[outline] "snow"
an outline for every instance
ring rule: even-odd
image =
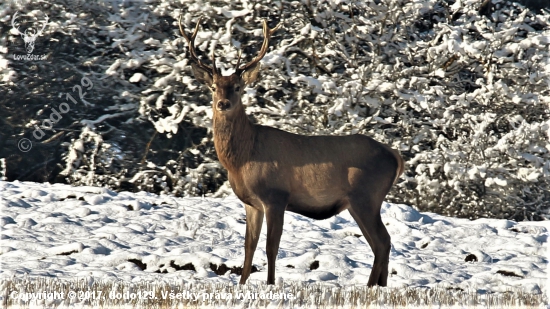
[[[142,192],[128,193],[93,187],[72,187],[67,185],[0,181],[1,279],[22,275],[52,277],[63,279],[93,277],[98,279],[131,281],[172,280],[220,282],[236,284],[240,276],[228,273],[218,276],[211,268],[211,264],[230,268],[243,266],[244,254],[245,213],[241,202],[234,196],[223,198],[179,198]],[[422,213],[406,205],[383,203],[382,218],[392,238],[388,283],[390,287],[448,287],[469,290],[502,292],[519,288],[532,293],[542,293],[548,286],[548,233],[550,222],[519,222],[491,219],[468,220],[441,216],[433,213]],[[319,282],[341,286],[366,284],[373,262],[372,252],[350,214],[346,211],[330,219],[317,221],[290,212],[286,212],[284,230],[277,261],[276,275],[279,281]],[[252,274],[249,280],[258,282],[266,280],[265,223],[253,262],[259,271]],[[191,263],[196,270],[175,270]],[[318,269],[309,270],[314,261],[318,262]]]

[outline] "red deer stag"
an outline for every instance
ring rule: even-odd
[[[246,214],[245,259],[240,283],[244,285],[251,272],[253,256],[256,249],[265,213],[267,224],[267,235],[266,248],[268,263],[267,284],[275,284],[275,264],[283,228],[285,209],[318,220],[326,219],[347,209],[357,223],[375,255],[373,267],[367,285],[387,286],[388,267],[391,239],[381,219],[380,211],[383,200],[404,169],[404,161],[397,151],[365,135],[329,136],[307,136],[290,133],[274,128],[250,123],[241,100],[244,88],[258,78],[261,60],[267,52],[270,38],[279,26],[272,29],[263,21],[263,43],[257,57],[242,66],[240,54],[233,74],[224,77],[217,68],[213,54],[211,67],[197,57],[194,41],[199,28],[200,18],[190,38],[183,30],[180,17],[178,21],[181,34],[188,42],[193,74],[198,81],[208,86],[212,93],[214,145],[220,162],[227,169],[229,181],[234,192],[245,205]]]

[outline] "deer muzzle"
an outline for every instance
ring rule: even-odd
[[[231,107],[231,104],[229,100],[227,99],[222,99],[224,100],[219,100],[216,104],[216,108],[220,111],[225,111]]]

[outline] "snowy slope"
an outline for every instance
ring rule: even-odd
[[[228,269],[242,265],[245,224],[244,208],[236,197],[222,199],[176,198],[145,193],[118,193],[102,188],[0,181],[0,222],[2,238],[0,246],[1,269],[0,278],[24,275],[69,278],[91,276],[104,279],[120,279],[129,281],[182,279],[186,281],[201,280],[238,283],[239,276],[217,268],[224,264]],[[528,292],[540,293],[547,288],[549,222],[515,222],[504,220],[483,219],[472,221],[419,212],[406,205],[383,204],[382,217],[392,238],[389,285],[393,287],[410,286],[441,286],[482,291],[502,291],[523,287]],[[316,221],[291,213],[285,214],[285,226],[277,263],[277,276],[286,281],[325,282],[339,285],[366,284],[373,261],[372,252],[354,221],[347,211],[328,220]],[[260,270],[251,275],[251,280],[266,280],[265,224],[253,264]],[[319,268],[309,270],[316,263]]]

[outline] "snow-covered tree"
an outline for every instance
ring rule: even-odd
[[[549,218],[550,200],[550,56],[550,15],[542,11],[530,11],[515,3],[494,1],[491,10],[480,12],[482,3],[477,0],[410,0],[228,1],[189,0],[184,2],[146,1],[139,4],[113,1],[100,5],[82,3],[78,6],[50,5],[50,37],[82,39],[87,49],[78,58],[52,63],[79,77],[64,85],[68,90],[85,75],[95,84],[86,99],[90,104],[67,116],[63,157],[59,171],[70,183],[108,186],[117,189],[145,190],[180,195],[223,195],[231,192],[223,169],[217,160],[212,143],[210,97],[208,90],[196,82],[191,72],[185,41],[179,34],[177,19],[181,15],[184,29],[190,32],[200,16],[205,17],[195,43],[205,60],[214,52],[222,71],[229,73],[236,61],[239,48],[247,60],[255,56],[261,42],[261,19],[267,19],[271,27],[281,21],[284,27],[273,36],[270,51],[262,61],[261,79],[246,91],[243,101],[255,122],[302,134],[366,134],[401,151],[407,162],[406,174],[390,193],[388,200],[410,204],[422,210],[473,218],[482,216],[527,219]],[[27,68],[10,59],[11,48],[0,49],[1,86],[14,88],[12,99],[23,90],[40,96],[47,90],[24,90],[21,86],[32,79]],[[0,13],[2,30],[9,29],[9,19],[15,11],[39,7],[41,2],[35,2],[24,7],[6,6]],[[19,135],[28,134],[40,116],[26,117]],[[3,42],[15,42],[18,38],[10,34]],[[11,164],[9,158],[4,164],[9,175]],[[41,113],[48,113],[50,106],[41,107]]]

